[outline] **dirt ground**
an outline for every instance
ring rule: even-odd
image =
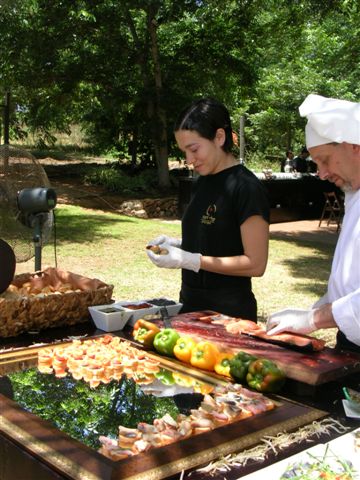
[[[291,239],[298,238],[309,242],[313,241],[327,244],[335,246],[339,235],[336,225],[323,223],[319,226],[319,220],[302,220],[300,221],[288,222],[272,224],[270,226],[270,232],[271,238]]]
[[[118,210],[120,204],[123,202],[124,198],[115,195],[111,195],[103,188],[99,186],[87,185],[83,184],[79,178],[75,178],[64,177],[64,178],[50,179],[51,185],[55,190],[57,194],[57,200],[59,204],[70,204],[92,209],[98,209],[106,211],[114,211]]]
[[[59,204],[70,204],[92,209],[107,211],[112,212],[123,213],[124,207],[124,202],[130,202],[136,200],[132,197],[111,193],[101,186],[85,184],[83,180],[84,170],[87,166],[91,167],[105,163],[105,159],[95,159],[89,162],[58,160],[50,158],[37,160],[44,168],[47,174],[52,187],[54,188],[57,194]],[[172,167],[178,167],[177,163]],[[160,194],[158,198],[163,198]],[[142,194],[141,198],[145,197]]]
[[[60,160],[56,160],[48,157],[48,158],[37,160],[44,168],[48,176],[52,188],[54,188],[57,194],[57,200],[59,204],[68,204],[77,205],[85,208],[100,209],[107,211],[116,211],[120,203],[124,200],[121,196],[111,195],[102,186],[89,185],[85,184],[82,179],[82,174],[84,165],[90,166],[97,165],[105,162],[101,159],[96,159],[96,162],[84,162]]]

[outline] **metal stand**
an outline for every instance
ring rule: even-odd
[[[38,213],[31,215],[31,225],[34,230],[33,239],[35,250],[35,271],[41,271],[42,255],[42,247],[43,243],[42,238],[42,227],[46,218],[46,213]]]

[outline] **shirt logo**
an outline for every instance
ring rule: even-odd
[[[216,212],[216,205],[214,204],[210,204],[212,205],[209,205],[206,211],[206,214],[202,216],[201,221],[202,224],[206,225],[210,225],[214,224],[216,220],[215,216]]]

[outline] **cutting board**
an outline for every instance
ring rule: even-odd
[[[215,312],[202,311],[182,314],[172,317],[172,327],[182,333],[216,342],[223,350],[236,352],[242,350],[260,357],[264,357],[274,361],[285,373],[288,378],[311,385],[320,385],[346,376],[352,373],[360,371],[360,355],[352,352],[340,352],[326,346],[321,352],[313,352],[299,351],[277,345],[245,335],[234,335],[227,332],[224,326],[205,323],[198,319],[211,315]]]

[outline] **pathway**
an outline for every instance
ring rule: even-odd
[[[275,223],[270,225],[270,234],[271,238],[287,239],[292,238],[298,238],[302,240],[313,241],[324,243],[335,246],[340,232],[336,231],[337,226],[334,224],[327,225],[324,221],[319,228],[319,220],[303,220],[299,221],[280,223]]]

